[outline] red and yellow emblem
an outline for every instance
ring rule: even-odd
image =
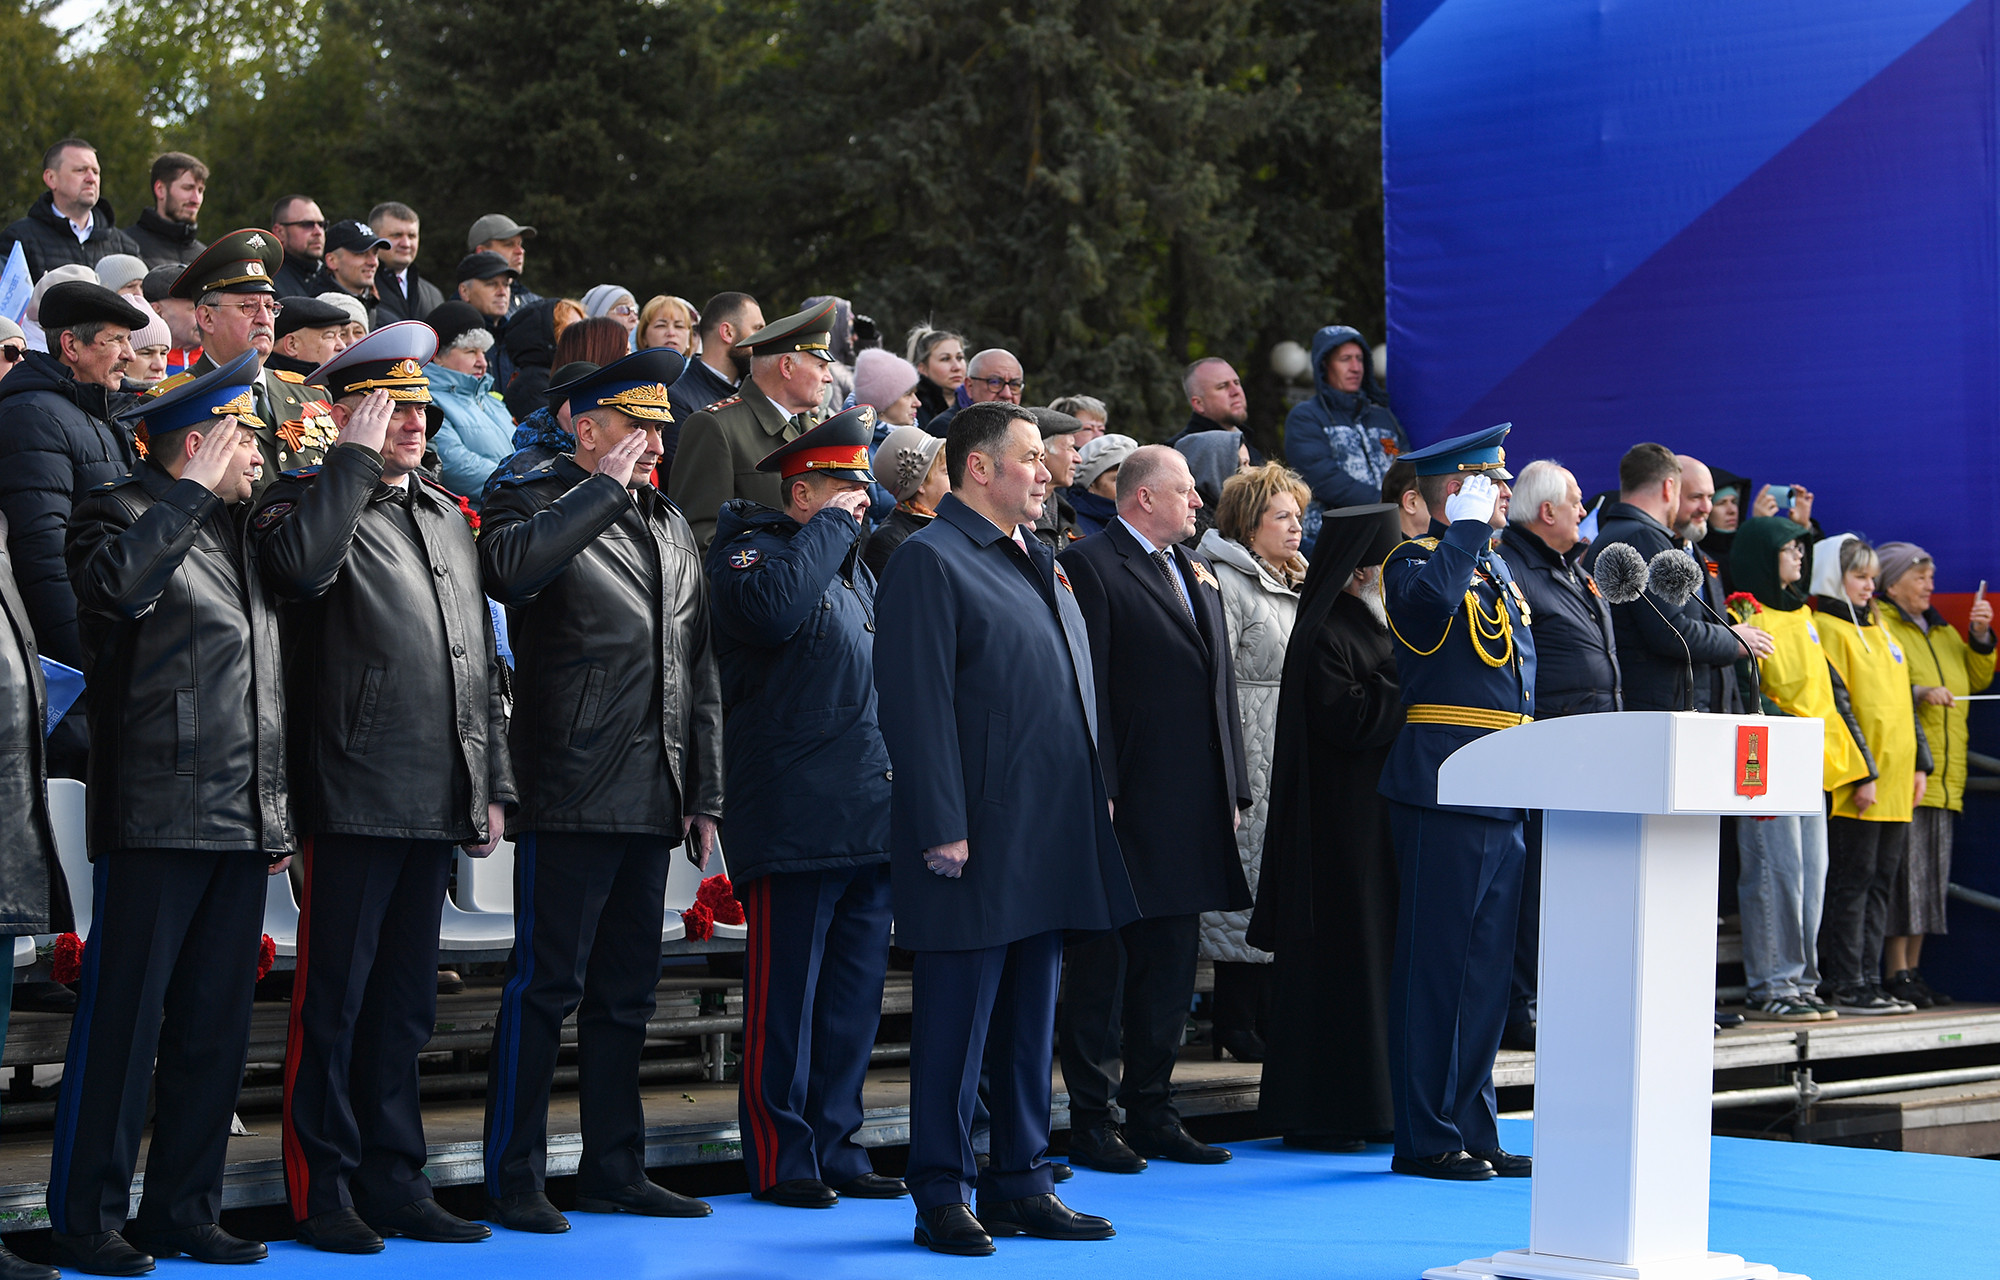
[[[1769,754],[1768,725],[1738,725],[1737,736],[1735,790],[1739,796],[1763,796],[1768,790]]]

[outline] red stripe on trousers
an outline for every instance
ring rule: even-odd
[[[302,890],[296,947],[294,978],[289,1015],[281,1119],[282,1147],[288,1193],[295,1219],[302,1221],[308,1216],[307,1203],[310,1186],[310,1171],[297,1137],[293,1117],[293,1097],[303,1038],[301,1015],[306,989],[311,918],[312,868],[313,838],[308,836],[302,843]]]
[[[768,1015],[768,992],[770,972],[770,898],[768,877],[759,877],[749,885],[752,936],[749,949],[755,961],[755,982],[746,983],[746,1005],[744,1071],[745,1096],[752,1123],[758,1190],[775,1185],[777,1156],[775,1129],[763,1095],[765,1042],[765,1020]]]

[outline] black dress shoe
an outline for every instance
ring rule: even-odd
[[[1741,1014],[1718,1009],[1714,1014],[1714,1022],[1717,1029],[1731,1029],[1744,1025],[1745,1017]]]
[[[1356,1153],[1364,1151],[1367,1145],[1364,1139],[1340,1134],[1300,1131],[1293,1131],[1282,1134],[1281,1145],[1292,1148],[1335,1153]]]
[[[1069,1158],[1071,1163],[1103,1172],[1129,1174],[1142,1172],[1148,1163],[1130,1147],[1115,1124],[1107,1122],[1085,1129],[1072,1131],[1069,1144]]]
[[[1039,1195],[987,1204],[982,1200],[978,1219],[989,1235],[995,1237],[1022,1235],[1054,1240],[1094,1240],[1110,1238],[1116,1234],[1112,1224],[1105,1218],[1078,1213],[1068,1208],[1053,1192]]]
[[[571,1224],[541,1191],[527,1191],[489,1200],[487,1218],[511,1230],[541,1234],[559,1234],[571,1230]]]
[[[626,1213],[641,1216],[672,1218],[700,1218],[712,1214],[712,1207],[704,1201],[675,1193],[648,1180],[608,1192],[579,1193],[575,1206],[578,1212],[603,1213]]]
[[[0,1243],[0,1280],[60,1280],[60,1271],[54,1267],[33,1263],[20,1258]]]
[[[966,1203],[953,1203],[917,1212],[913,1242],[934,1252],[958,1256],[987,1256],[996,1252],[992,1240]]]
[[[1068,1164],[1057,1162],[1051,1164],[1053,1182],[1059,1184],[1064,1183],[1072,1179],[1074,1175],[1072,1167]]]
[[[1230,1028],[1212,1032],[1212,1058],[1220,1061],[1225,1050],[1235,1060],[1246,1063],[1260,1063],[1265,1060],[1266,1047],[1264,1042],[1254,1031]]]
[[[827,1209],[837,1206],[840,1196],[830,1187],[818,1179],[794,1179],[780,1182],[753,1194],[754,1199],[787,1207],[811,1209]]]
[[[82,1235],[50,1234],[50,1253],[58,1266],[96,1275],[129,1277],[147,1274],[155,1269],[154,1258],[134,1248],[116,1230]]]
[[[1192,1164],[1221,1164],[1233,1159],[1231,1151],[1203,1143],[1188,1134],[1180,1122],[1176,1121],[1167,1126],[1148,1130],[1130,1128],[1125,1131],[1127,1146],[1142,1156]]]
[[[1466,1153],[1491,1165],[1497,1178],[1523,1178],[1532,1176],[1532,1157],[1509,1153],[1499,1147]]]
[[[861,1199],[897,1199],[908,1195],[908,1190],[903,1180],[870,1172],[858,1176],[832,1189],[840,1196]]]
[[[297,1224],[297,1239],[302,1243],[323,1251],[350,1254],[369,1254],[381,1252],[385,1246],[382,1237],[364,1222],[352,1208],[343,1208],[306,1219]]]
[[[1462,1151],[1452,1151],[1429,1157],[1407,1157],[1398,1155],[1392,1158],[1392,1172],[1446,1180],[1485,1180],[1495,1177],[1493,1166],[1486,1161]]]
[[[467,1221],[448,1212],[433,1198],[425,1197],[381,1213],[366,1216],[363,1221],[384,1237],[399,1235],[420,1241],[440,1243],[475,1243],[489,1239],[492,1231],[482,1223]]]
[[[135,1226],[127,1228],[126,1239],[132,1247],[157,1258],[169,1258],[184,1254],[196,1261],[210,1264],[237,1265],[260,1261],[268,1257],[268,1249],[262,1242],[237,1238],[212,1222],[192,1226],[154,1231]]]

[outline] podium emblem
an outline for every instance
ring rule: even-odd
[[[1735,791],[1740,796],[1763,796],[1768,790],[1769,743],[1768,726],[1739,725],[1737,733]]]

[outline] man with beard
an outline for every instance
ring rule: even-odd
[[[140,211],[134,224],[124,230],[138,246],[139,255],[149,267],[187,264],[195,260],[207,247],[197,236],[197,221],[210,171],[199,159],[186,153],[165,152],[154,160],[150,175],[154,206]]]
[[[271,232],[248,228],[225,234],[190,264],[170,290],[170,297],[191,301],[204,352],[188,371],[198,376],[228,363],[247,350],[256,352],[260,375],[252,384],[253,416],[263,424],[256,429],[263,461],[258,496],[284,471],[318,464],[333,441],[336,430],[322,389],[307,385],[304,376],[262,366],[273,349],[277,319],[282,311],[273,281],[284,261],[284,249]]]
[[[1510,423],[1409,453],[1432,523],[1429,536],[1401,543],[1384,561],[1384,603],[1396,649],[1406,721],[1383,768],[1380,791],[1388,799],[1399,872],[1399,905],[1390,1019],[1391,1076],[1396,1111],[1394,1172],[1437,1178],[1470,1180],[1531,1176],[1531,1159],[1500,1148],[1492,1070],[1509,1003],[1510,970],[1525,852],[1521,808],[1448,806],[1437,799],[1438,769],[1450,754],[1485,734],[1526,723],[1533,715],[1536,653],[1527,610],[1509,567],[1490,547],[1494,530],[1504,526],[1509,495],[1502,443]]]
[[[1709,609],[1703,610],[1699,601],[1691,603],[1704,619],[1712,622],[1724,616],[1726,593],[1719,563],[1700,545],[1709,536],[1709,519],[1714,507],[1715,483],[1707,466],[1688,455],[1675,455],[1681,469],[1680,501],[1674,533],[1676,542],[1703,569],[1700,592]],[[1709,709],[1718,713],[1739,713],[1744,710],[1733,667],[1717,666],[1711,687]],[[1752,658],[1747,648],[1738,650],[1737,657]]]
[[[1404,723],[1393,640],[1381,601],[1381,561],[1400,540],[1397,505],[1384,503],[1325,512],[1320,543],[1304,584],[1281,685],[1272,757],[1274,768],[1258,902],[1246,941],[1274,952],[1274,1002],[1259,1105],[1260,1119],[1281,1133],[1286,1146],[1351,1152],[1394,1127],[1388,1043],[1390,994],[1398,879],[1387,804],[1376,788],[1392,742]]]

